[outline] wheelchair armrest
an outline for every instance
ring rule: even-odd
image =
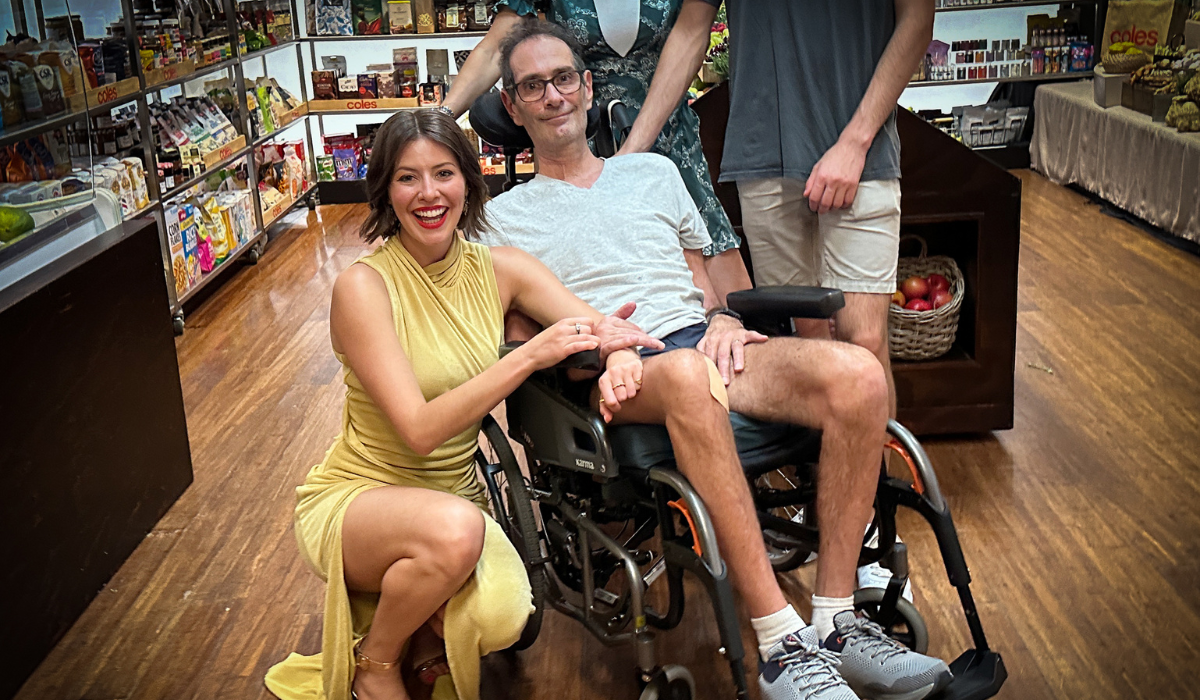
[[[793,318],[828,319],[846,304],[841,290],[818,287],[792,286],[767,286],[730,293],[727,297],[727,305],[749,322],[777,323]]]
[[[600,354],[598,348],[573,354],[564,359],[550,369],[575,369],[593,371],[601,371],[603,368],[600,361]],[[503,357],[526,342],[524,341],[516,341],[503,344],[499,349],[499,357]]]

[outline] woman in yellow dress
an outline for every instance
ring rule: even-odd
[[[486,225],[483,210],[487,192],[474,149],[453,119],[438,111],[398,112],[378,131],[367,177],[371,213],[361,230],[366,241],[384,239],[379,248],[342,272],[334,285],[330,317],[331,345],[344,367],[346,394],[342,430],[322,463],[313,468],[297,491],[295,526],[301,554],[327,582],[321,654],[308,657],[293,654],[267,672],[266,686],[282,699],[408,700],[398,665],[411,637],[426,628],[444,637],[449,677],[438,679],[433,697],[478,698],[479,657],[515,643],[532,609],[530,589],[520,557],[487,512],[486,497],[473,463],[481,420],[534,371],[551,366],[575,352],[599,347],[657,346],[657,341],[617,325],[575,297],[539,261],[514,248],[488,248],[466,240]],[[635,394],[641,379],[641,362],[634,350],[609,352],[600,385],[610,411]],[[505,312],[518,309],[547,328],[504,358],[498,358]]]

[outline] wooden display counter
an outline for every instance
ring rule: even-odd
[[[956,341],[947,355],[924,362],[893,361],[900,422],[919,435],[978,432],[1012,428],[1013,414],[1018,254],[1020,238],[1020,181],[1016,177],[902,108],[896,118],[901,141],[902,235],[918,234],[928,242],[930,255],[952,256],[965,275],[966,289]],[[702,144],[714,182],[718,179],[728,113],[728,88],[722,83],[694,103],[692,108],[700,115]],[[715,184],[717,194],[738,234],[744,238],[735,184]],[[742,246],[743,255],[752,271],[747,245]],[[900,255],[917,255],[904,247]]]

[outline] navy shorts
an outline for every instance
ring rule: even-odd
[[[660,339],[665,345],[664,349],[658,350],[642,349],[640,353],[643,358],[652,356],[680,349],[694,349],[705,336],[708,326],[707,322],[700,322],[673,332]]]

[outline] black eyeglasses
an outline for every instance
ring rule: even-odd
[[[516,84],[515,91],[518,97],[524,102],[535,102],[544,96],[547,83],[552,84],[559,93],[563,95],[572,94],[578,91],[582,83],[582,71],[571,70],[557,73],[548,80],[538,79],[525,80]]]

